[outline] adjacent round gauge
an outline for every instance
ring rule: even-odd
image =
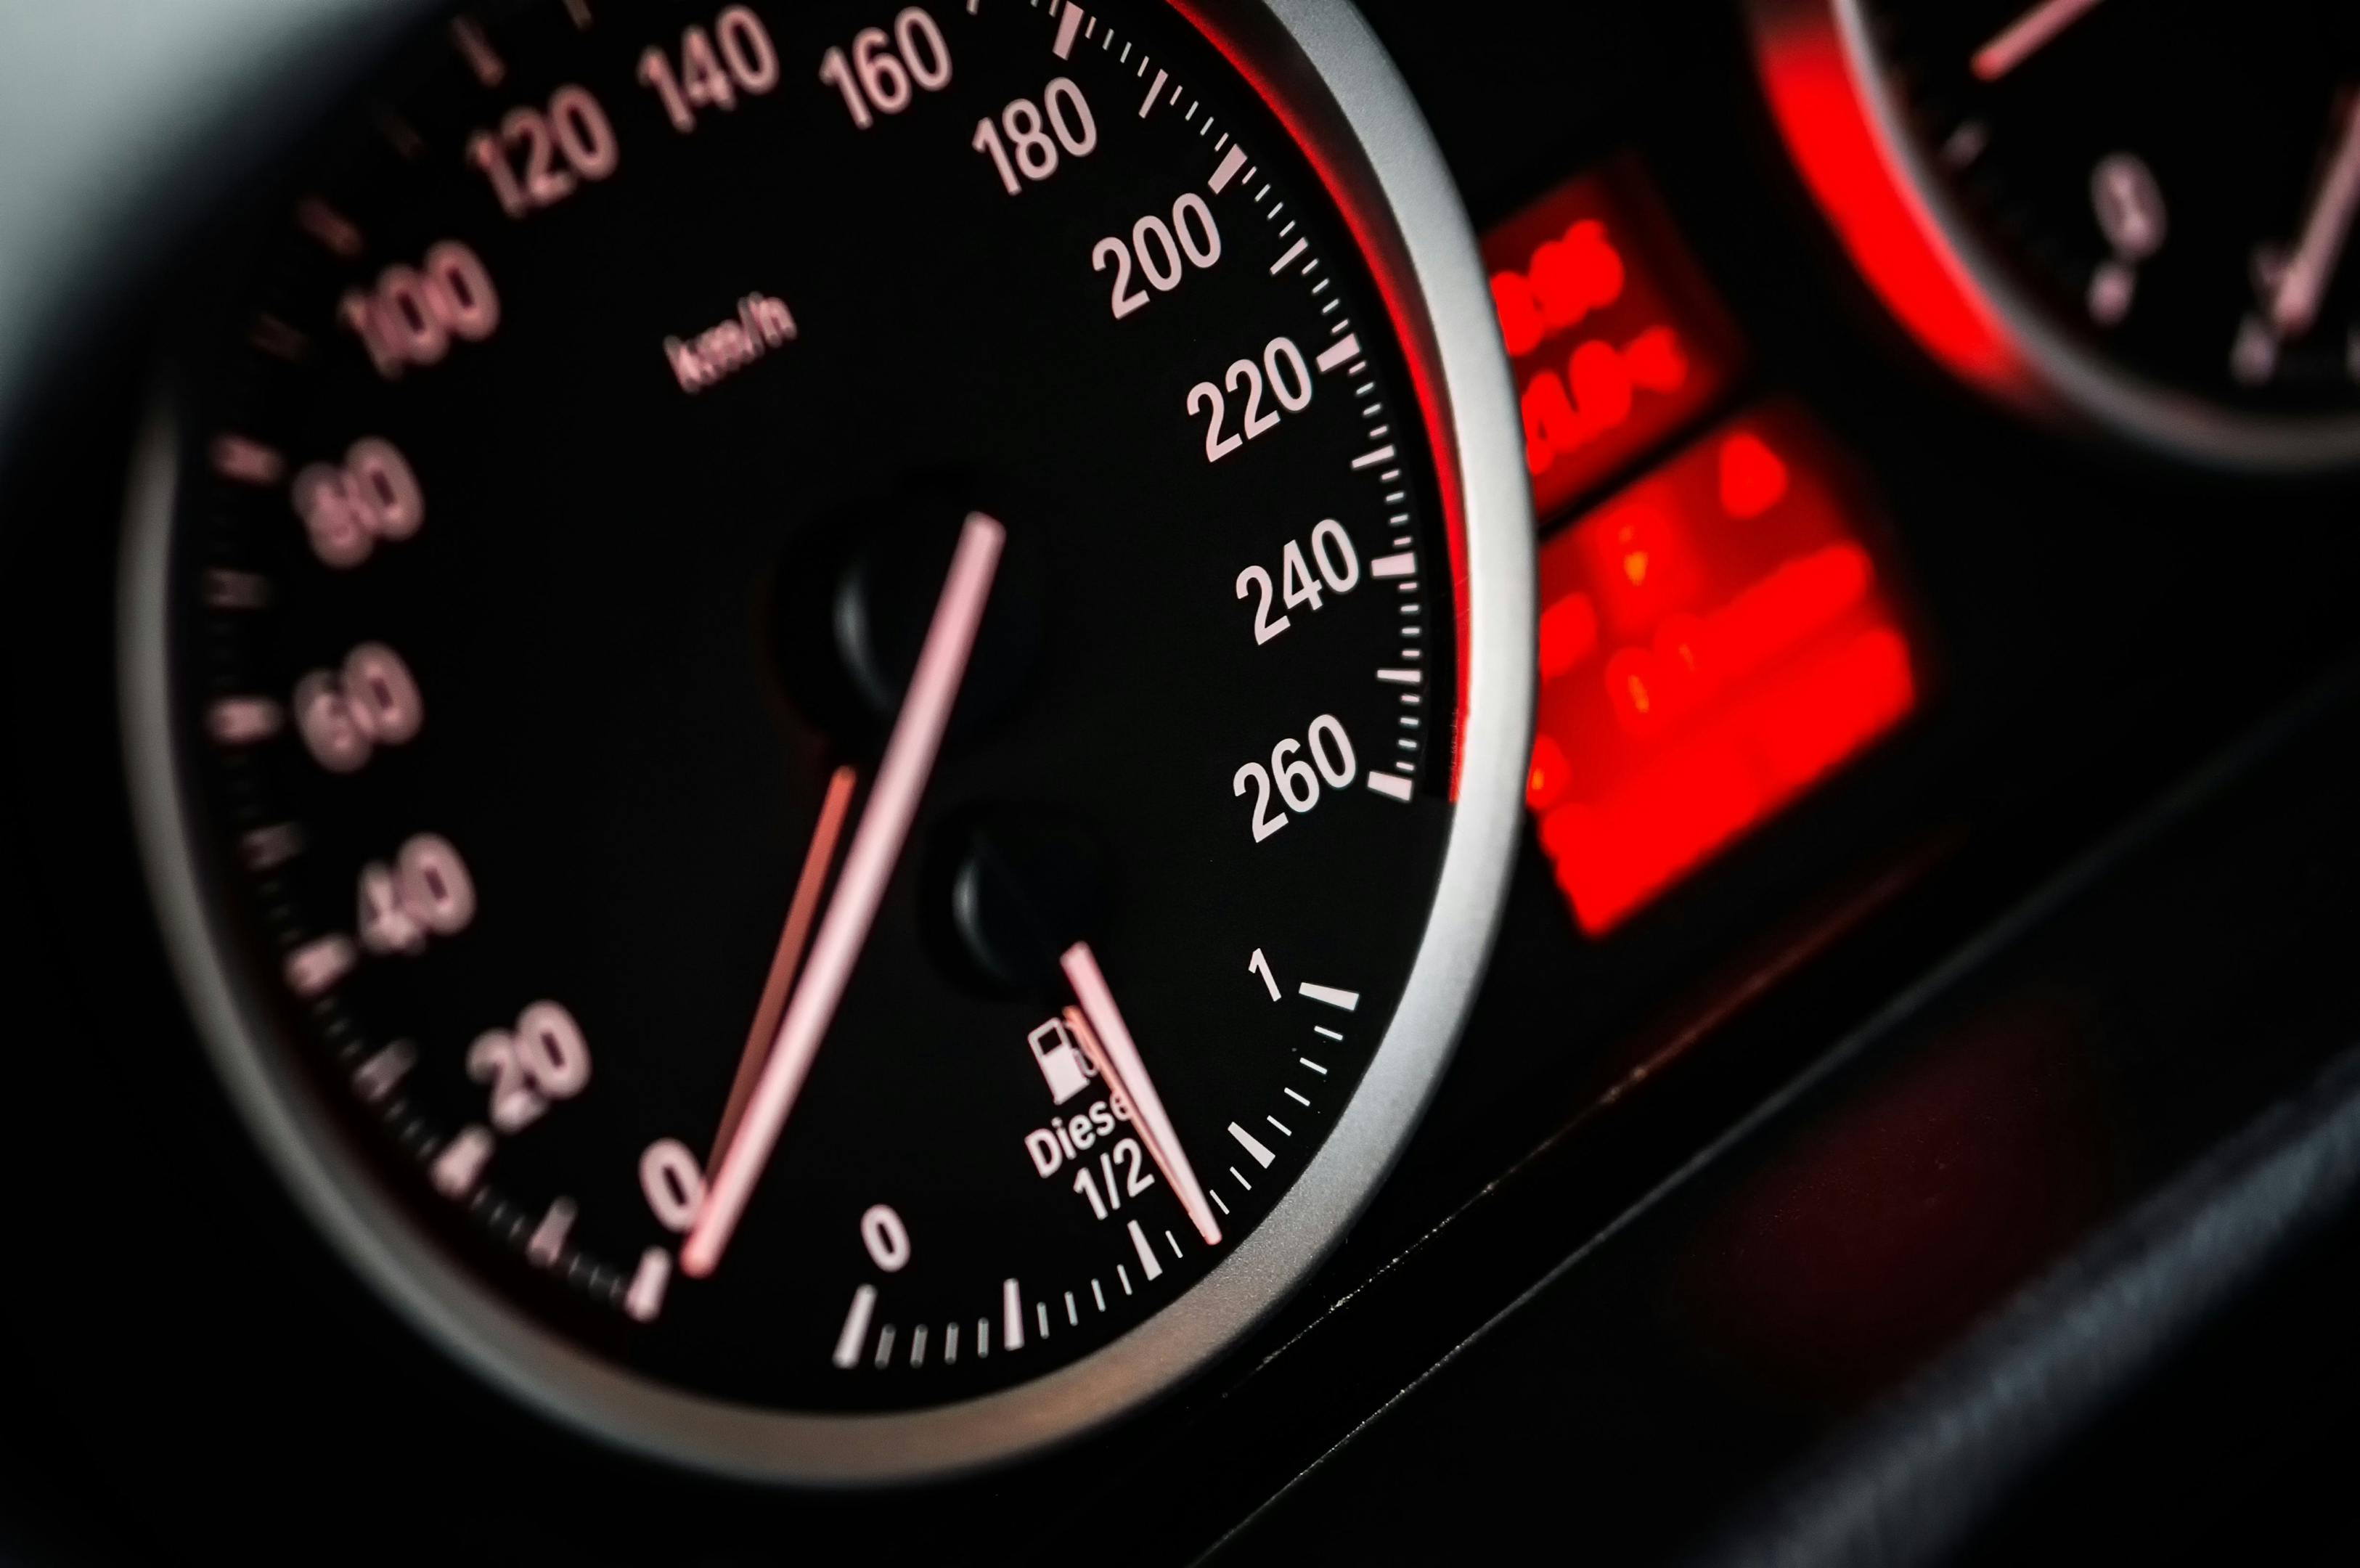
[[[1507,874],[1529,697],[1530,553],[1514,419],[1471,240],[1404,90],[1346,7],[953,0],[686,5],[541,0],[437,17],[314,136],[190,335],[133,513],[126,593],[126,723],[148,861],[182,983],[238,1102],[322,1228],[414,1319],[502,1386],[614,1443],[743,1475],[806,1480],[931,1475],[1028,1450],[1127,1409],[1233,1343],[1334,1241],[1411,1127],[1463,1015]]]
[[[2245,465],[2303,467],[2360,459],[2360,253],[2351,231],[2360,210],[2360,10],[2328,0],[2263,0],[2226,19],[2214,6],[2114,0],[1992,0],[1939,7],[1890,0],[1833,0],[1856,72],[1926,212],[2035,375],[2100,419],[2183,454]]]

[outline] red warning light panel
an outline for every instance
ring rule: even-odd
[[[1776,406],[1739,415],[1550,540],[1541,550],[1540,721],[1527,790],[1543,842],[1580,925],[1592,935],[1607,931],[1885,734],[1915,707],[1918,682],[1911,644],[1836,478],[1833,449],[1797,410]]]
[[[1489,234],[1483,247],[1494,303],[1521,396],[1527,462],[1537,512],[1546,519],[1707,408],[1728,384],[1739,353],[1733,328],[1707,289],[1635,164],[1624,158],[1567,183]]]

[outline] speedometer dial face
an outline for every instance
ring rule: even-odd
[[[180,496],[148,542],[158,634],[132,742],[169,794],[149,847],[183,968],[233,1080],[312,1206],[395,1297],[515,1388],[623,1441],[765,1475],[884,1474],[989,1458],[1104,1416],[1230,1338],[1326,1242],[1382,1167],[1446,1051],[1466,970],[1417,995],[1443,947],[1480,951],[1507,837],[1500,823],[1518,750],[1520,660],[1485,670],[1470,639],[1520,626],[1516,568],[1488,596],[1460,597],[1468,510],[1440,396],[1431,320],[1370,245],[1391,217],[1341,206],[1352,185],[1185,15],[1151,5],[638,5],[555,1],[438,23],[327,137],[224,306],[183,408]]]
[[[2039,322],[2022,347],[2051,371],[2067,355],[2082,362],[2057,378],[2103,413],[2205,456],[2284,463],[2360,457],[2360,272],[2349,240],[2360,202],[2360,15],[2329,0],[2271,0],[2245,9],[2232,27],[2203,5],[1995,0],[1950,7],[1843,0],[1938,212],[1954,219],[1954,241],[2005,312],[2019,292]]]

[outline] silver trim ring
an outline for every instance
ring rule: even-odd
[[[1020,1387],[934,1410],[871,1415],[797,1415],[692,1395],[613,1366],[555,1336],[463,1270],[342,1139],[270,1039],[261,1002],[225,955],[224,935],[199,887],[186,785],[170,735],[168,587],[179,447],[174,412],[160,397],[134,461],[120,596],[123,720],[138,843],[171,963],[216,1068],[298,1202],[356,1269],[421,1330],[518,1399],[617,1448],[749,1481],[864,1484],[942,1476],[1036,1451],[1094,1428],[1166,1389],[1246,1334],[1320,1262],[1380,1183],[1431,1095],[1468,1011],[1499,920],[1519,832],[1534,683],[1535,593],[1531,513],[1517,435],[1521,428],[1472,234],[1448,174],[1408,90],[1358,13],[1334,0],[1269,0],[1259,7],[1300,49],[1289,91],[1334,97],[1335,118],[1359,144],[1362,160],[1363,215],[1386,226],[1428,315],[1431,385],[1456,445],[1466,528],[1468,697],[1459,795],[1434,902],[1401,1005],[1343,1116],[1289,1193],[1200,1283],[1127,1334],[1084,1359]],[[1227,0],[1222,14],[1247,14],[1257,0]]]

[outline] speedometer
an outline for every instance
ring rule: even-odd
[[[423,1330],[512,1393],[612,1443],[740,1475],[809,1480],[937,1474],[1034,1448],[1130,1408],[1233,1344],[1319,1258],[1384,1172],[1447,1056],[1490,935],[1515,832],[1530,686],[1530,542],[1510,397],[1465,221],[1403,87],[1345,7],[999,1],[683,5],[544,0],[438,17],[361,88],[240,240],[170,376],[128,525],[124,712],[147,863],[180,978],[239,1106],[322,1229]]]

